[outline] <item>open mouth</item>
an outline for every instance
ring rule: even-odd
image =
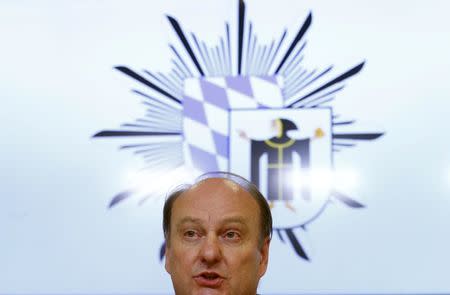
[[[204,274],[201,274],[202,277],[208,280],[213,280],[219,277],[219,275],[214,273],[208,273]]]
[[[224,279],[218,273],[212,272],[204,272],[194,277],[194,279],[198,285],[205,287],[214,288],[220,287]]]

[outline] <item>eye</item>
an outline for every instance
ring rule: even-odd
[[[193,230],[188,230],[184,232],[184,237],[189,238],[195,238],[197,236],[197,232]]]
[[[226,240],[236,241],[240,239],[240,234],[238,232],[234,231],[227,231],[224,236]]]

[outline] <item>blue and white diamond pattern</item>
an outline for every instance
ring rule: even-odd
[[[186,79],[184,85],[183,108],[184,155],[186,164],[200,172],[228,170],[229,142],[229,111],[239,109],[283,108],[282,81],[281,76],[227,76],[225,77],[197,78]]]

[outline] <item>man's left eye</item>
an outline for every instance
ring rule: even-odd
[[[240,237],[239,233],[238,233],[234,231],[229,231],[225,233],[225,238],[233,240],[239,239]]]

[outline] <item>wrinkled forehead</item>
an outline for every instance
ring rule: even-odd
[[[174,204],[174,211],[177,216],[180,212],[186,213],[195,211],[221,214],[236,213],[247,215],[252,215],[256,212],[259,212],[257,202],[251,194],[234,181],[228,179],[218,178],[210,178],[199,181],[181,194]]]

